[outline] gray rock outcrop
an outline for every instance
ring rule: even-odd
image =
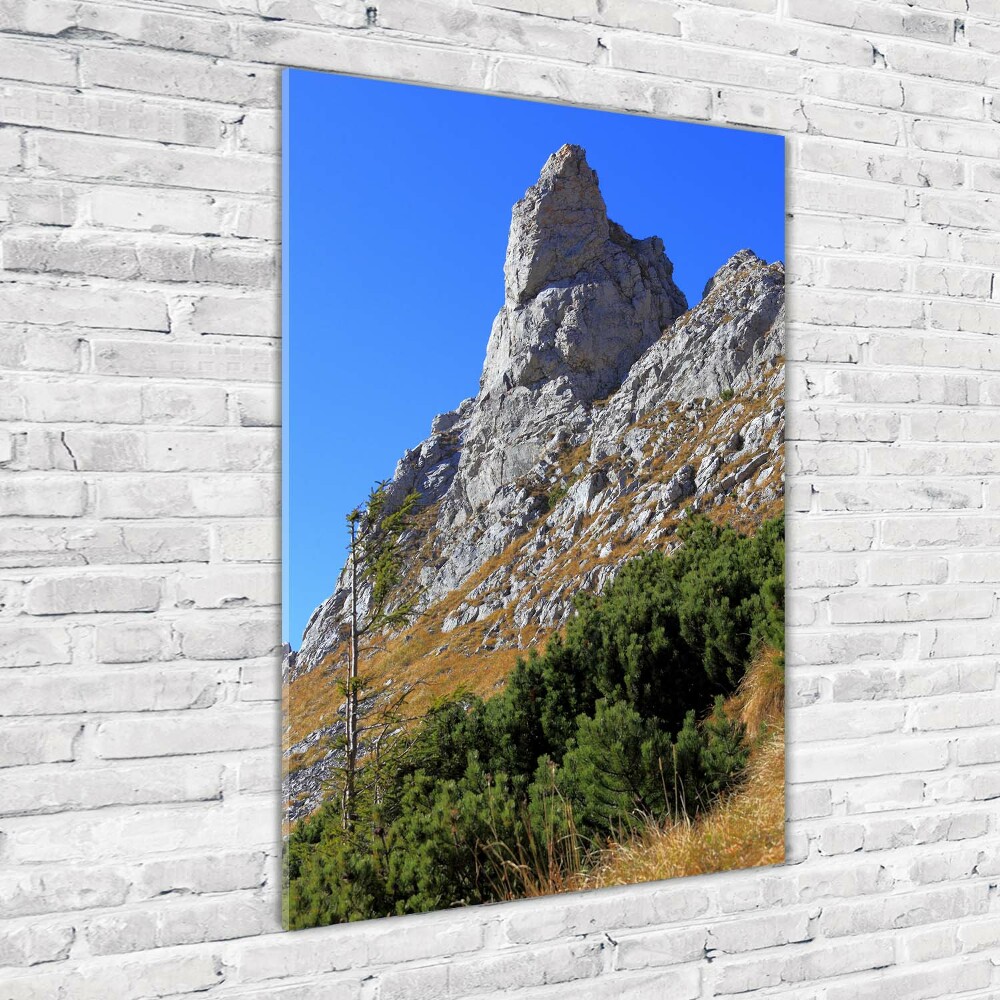
[[[703,300],[689,312],[659,238],[635,239],[609,219],[596,177],[581,147],[566,145],[549,157],[538,180],[514,206],[504,270],[505,296],[489,337],[479,392],[452,411],[434,418],[429,437],[401,457],[388,490],[396,502],[413,489],[420,491],[429,541],[414,540],[411,580],[421,588],[422,605],[429,608],[453,591],[468,590],[440,624],[443,632],[506,614],[512,629],[557,627],[571,612],[574,591],[603,588],[635,546],[665,544],[682,508],[705,509],[734,497],[749,510],[764,509],[781,495],[784,270],[744,249],[729,259],[708,283]],[[343,574],[334,593],[313,615],[289,668],[290,677],[312,669],[340,641],[347,582]],[[504,563],[487,574],[488,564],[503,553]]]

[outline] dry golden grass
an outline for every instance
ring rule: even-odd
[[[693,820],[653,826],[632,841],[611,846],[593,870],[581,876],[574,888],[593,888],[780,863],[784,858],[784,663],[782,652],[766,647],[749,667],[738,689],[725,705],[726,714],[743,722],[752,751],[743,782],[708,811]]]
[[[752,740],[759,734],[776,725],[783,719],[785,678],[784,671],[784,655],[781,651],[768,647],[761,651],[744,675],[735,694],[726,705],[726,711],[730,718],[738,718],[745,727],[748,738]]]
[[[633,841],[613,846],[595,868],[581,878],[573,888],[598,888],[734,869],[777,864],[784,860],[784,729],[782,725],[774,729],[754,752],[743,784],[711,810],[690,822],[677,822],[665,827],[653,827]]]

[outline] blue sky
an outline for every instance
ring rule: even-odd
[[[512,205],[536,179],[547,157],[565,142],[581,144],[598,176],[610,216],[635,237],[660,236],[675,267],[674,278],[694,306],[707,279],[736,251],[747,246],[769,260],[784,259],[784,140],[776,136],[289,69],[284,74],[283,145],[284,478],[283,637],[297,648],[308,616],[331,592],[345,556],[345,517],[379,480],[391,477],[398,457],[428,435],[432,418],[476,392],[491,323],[503,300],[503,263]]]

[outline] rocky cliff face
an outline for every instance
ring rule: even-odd
[[[565,145],[548,159],[537,182],[514,207],[505,264],[505,300],[489,335],[479,393],[433,420],[429,437],[399,460],[389,490],[397,501],[414,488],[421,494],[421,530],[411,539],[409,585],[421,588],[424,631],[434,634],[437,654],[457,644],[470,656],[502,647],[525,648],[562,624],[572,611],[572,595],[582,589],[600,591],[624,560],[652,546],[669,547],[676,524],[694,510],[712,510],[747,527],[781,510],[782,478],[784,269],[744,249],[725,262],[706,286],[702,301],[689,311],[659,237],[637,240],[609,219],[596,177],[581,147]],[[347,578],[343,574],[335,593],[313,613],[296,656],[286,659],[286,681],[301,677],[336,653],[341,637]],[[318,728],[289,750],[302,751],[319,738]]]
[[[569,613],[568,599],[533,607],[540,591],[537,575],[584,530],[613,551],[633,537],[663,531],[662,516],[687,501],[705,508],[733,490],[758,493],[746,506],[764,506],[781,494],[780,477],[771,482],[780,454],[783,269],[743,249],[724,264],[706,286],[703,301],[689,311],[658,236],[638,241],[609,219],[596,175],[580,146],[565,145],[548,159],[538,180],[514,207],[504,268],[505,300],[490,333],[478,395],[434,419],[429,437],[399,460],[389,491],[398,499],[414,488],[421,494],[427,532],[435,541],[414,551],[414,579],[423,590],[423,607],[430,607],[521,538],[521,550],[544,548],[545,557],[521,560],[532,585],[518,588],[517,575],[482,603],[469,602],[445,623],[446,629],[493,614],[505,602],[514,606],[517,621],[557,624]],[[346,590],[344,577],[333,595],[312,615],[292,670],[308,671],[338,644]],[[567,596],[579,583],[601,586],[621,559],[609,561],[565,585]],[[766,393],[760,413],[744,421],[747,388]]]

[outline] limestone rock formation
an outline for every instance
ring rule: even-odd
[[[749,526],[780,510],[782,494],[784,269],[780,262],[769,264],[747,249],[732,255],[708,282],[702,300],[689,311],[659,237],[637,240],[608,218],[597,177],[580,146],[565,145],[548,159],[538,180],[514,206],[504,270],[506,296],[490,333],[478,395],[432,421],[428,438],[401,456],[388,489],[393,503],[415,488],[421,495],[421,532],[411,539],[408,586],[419,587],[428,630],[441,635],[443,651],[452,637],[475,630],[474,648],[524,647],[565,622],[576,591],[601,591],[625,559],[651,547],[671,547],[674,528],[690,511],[722,508],[729,519]],[[294,681],[334,654],[342,640],[347,578],[343,572],[333,595],[312,614],[299,650],[285,659],[285,680]],[[292,773],[286,787],[301,792],[291,818],[308,810],[320,785],[322,763]],[[292,749],[309,749],[311,732]]]

